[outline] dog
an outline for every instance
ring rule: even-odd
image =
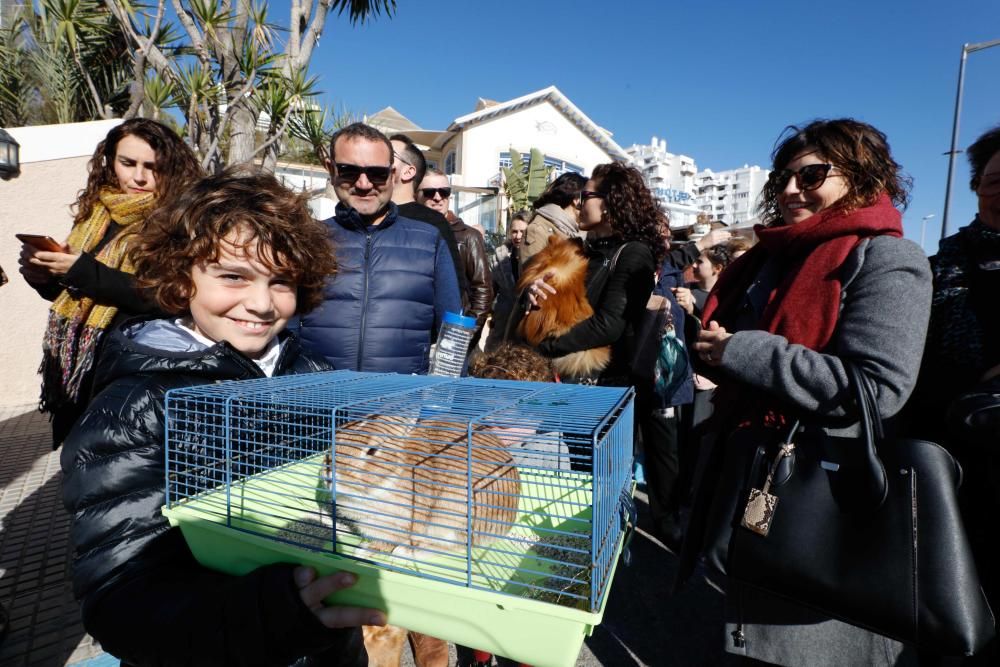
[[[588,259],[578,239],[563,239],[556,235],[551,235],[546,247],[536,255],[524,269],[518,284],[519,294],[528,288],[534,280],[550,274],[544,279],[557,291],[538,303],[540,308],[529,310],[518,325],[518,333],[530,346],[536,346],[547,338],[560,336],[566,333],[575,325],[591,317],[595,313],[587,298],[587,281]],[[551,360],[553,367],[561,376],[576,377],[587,377],[595,375],[607,367],[611,358],[611,345],[571,353]]]

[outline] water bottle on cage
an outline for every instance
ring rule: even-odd
[[[463,373],[470,345],[475,332],[476,324],[476,318],[450,312],[445,312],[435,350],[430,363],[430,375],[460,377]]]

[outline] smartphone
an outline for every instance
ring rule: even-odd
[[[51,252],[63,252],[63,246],[54,239],[48,236],[35,234],[29,234],[17,233],[15,235],[18,240],[39,250]]]

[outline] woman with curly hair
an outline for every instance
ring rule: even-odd
[[[201,175],[201,169],[192,152],[171,128],[147,119],[132,119],[115,126],[97,147],[88,165],[88,182],[75,201],[76,213],[66,243],[57,251],[44,251],[25,243],[20,254],[21,274],[42,297],[53,302],[43,342],[41,409],[52,414],[53,443],[57,448],[89,400],[92,370],[103,333],[125,316],[157,311],[155,304],[136,288],[133,266],[126,252],[142,234],[143,222],[157,207],[170,200]]]
[[[763,224],[754,228],[760,241],[722,272],[706,303],[702,319],[703,327],[693,347],[702,365],[700,371],[718,384],[711,430],[718,434],[696,499],[683,556],[693,555],[705,545],[702,518],[714,499],[740,497],[742,490],[721,487],[717,470],[724,452],[748,441],[763,444],[767,436],[733,438],[755,427],[777,443],[799,419],[809,429],[840,437],[858,437],[861,426],[847,367],[852,366],[873,387],[878,414],[888,426],[901,410],[916,382],[930,310],[931,278],[927,260],[918,245],[904,239],[900,211],[908,199],[909,180],[892,156],[884,133],[854,119],[816,120],[803,127],[789,126],[772,155],[773,169],[760,199]],[[779,665],[904,665],[901,643],[831,618],[805,605],[729,580],[726,601],[726,647],[729,652]],[[740,559],[737,551],[729,554],[729,569]]]
[[[575,239],[553,240],[526,269],[519,282],[533,308],[521,320],[518,332],[543,354],[554,359],[553,365],[563,380],[626,387],[632,384],[630,362],[636,328],[654,286],[654,271],[666,256],[667,248],[663,234],[665,219],[637,169],[617,162],[598,165],[581,192],[580,230],[588,233],[585,243]]]

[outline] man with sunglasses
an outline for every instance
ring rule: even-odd
[[[452,189],[448,177],[437,169],[428,169],[417,191],[417,201],[426,207],[448,217],[453,232],[458,243],[460,261],[459,270],[463,273],[467,283],[467,291],[463,302],[467,304],[466,314],[476,318],[477,330],[472,342],[472,348],[477,345],[485,322],[491,311],[493,296],[492,281],[483,236],[476,230],[466,225],[463,220],[450,212],[449,208]]]
[[[431,225],[402,216],[393,202],[393,146],[379,130],[357,122],[338,131],[333,136],[327,165],[338,201],[334,217],[325,221],[338,257],[338,273],[328,278],[323,304],[296,324],[303,344],[324,357],[336,368],[363,371],[425,374],[428,369],[430,348],[445,312],[460,312],[461,301],[455,267],[442,234]]]

